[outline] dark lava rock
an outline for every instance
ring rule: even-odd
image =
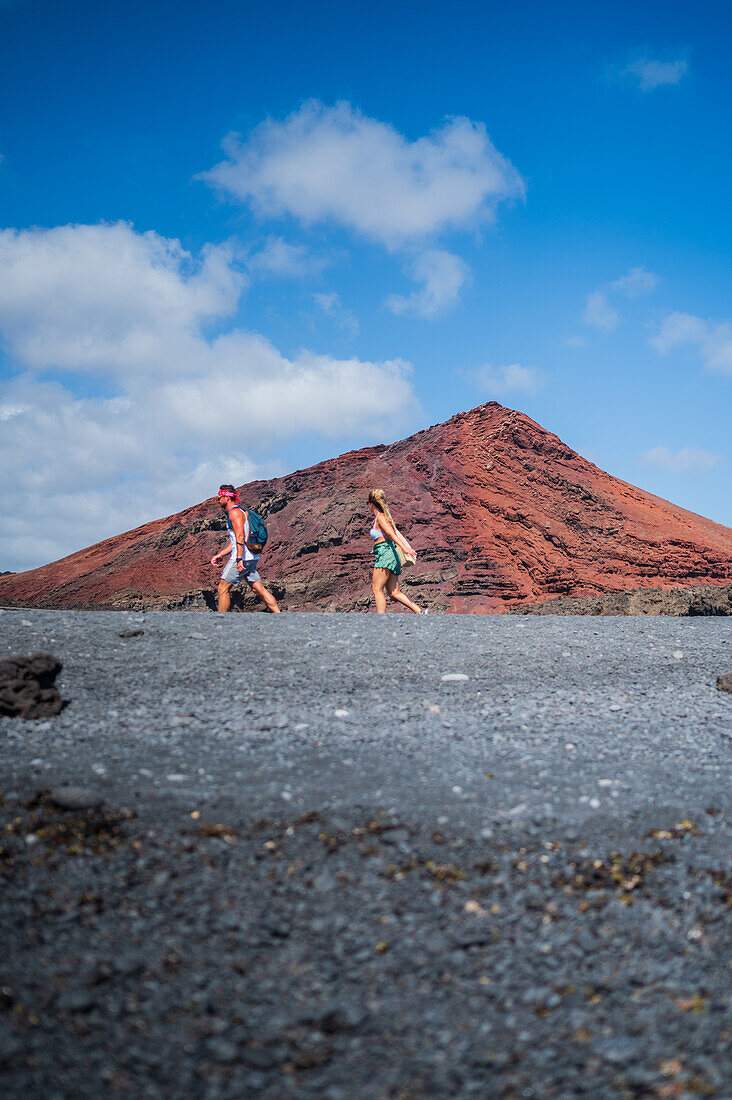
[[[732,673],[728,673],[717,678],[716,684],[717,688],[721,691],[732,693]]]
[[[97,808],[102,805],[103,799],[93,791],[87,788],[68,786],[55,788],[50,795],[50,800],[57,808],[74,811],[80,811]]]
[[[12,717],[19,716],[27,720],[40,719],[58,714],[66,704],[53,684],[64,665],[51,654],[39,652],[27,656],[13,657],[0,662],[0,715]]]
[[[524,604],[511,609],[513,613],[537,615],[664,615],[680,617],[707,616],[732,616],[732,585],[703,584],[685,586],[681,588],[649,588],[645,587],[622,591],[613,591],[586,597],[560,596],[529,604]]]
[[[57,998],[57,1006],[60,1011],[65,1012],[88,1012],[94,1007],[94,998],[89,991],[81,989],[76,989],[63,992]]]
[[[117,633],[121,639],[127,639],[137,637],[144,635],[144,630],[140,629],[128,629]]]

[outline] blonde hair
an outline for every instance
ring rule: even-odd
[[[379,512],[383,514],[389,524],[396,530],[396,525],[390,513],[383,489],[374,489],[370,491],[368,499],[369,503],[375,506]]]

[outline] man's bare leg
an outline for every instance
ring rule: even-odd
[[[271,612],[276,613],[280,613],[280,609],[275,598],[264,586],[260,580],[249,585],[252,591],[263,601]]]
[[[232,585],[228,582],[221,580],[218,586],[218,612],[223,613],[230,611],[230,596]]]

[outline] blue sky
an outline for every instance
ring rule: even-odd
[[[0,568],[28,568],[207,496],[221,482],[278,474],[362,445],[394,439],[489,399],[521,409],[609,472],[732,527],[729,426],[732,385],[730,278],[729,5],[714,3],[381,3],[279,3],[0,0],[0,503],[6,520],[0,542]],[[30,494],[44,494],[48,528],[41,532]]]

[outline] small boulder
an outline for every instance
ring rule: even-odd
[[[41,719],[58,714],[66,704],[53,684],[64,665],[54,656],[48,653],[38,652],[30,655],[13,657],[0,662],[0,716],[21,717],[27,720]]]

